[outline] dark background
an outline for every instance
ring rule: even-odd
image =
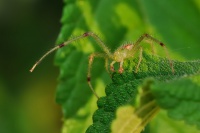
[[[60,108],[60,106],[55,103],[55,90],[57,81],[55,80],[58,74],[58,69],[52,65],[53,63],[53,53],[40,67],[40,69],[36,69],[32,74],[29,70],[38,58],[50,48],[55,45],[55,41],[58,35],[61,25],[59,21],[61,17],[63,4],[62,1],[52,0],[0,0],[0,133],[56,133],[60,132],[62,121],[61,122],[62,114]]]

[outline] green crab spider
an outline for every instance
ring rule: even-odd
[[[30,70],[30,72],[34,72],[33,71],[38,64],[48,55],[54,51],[65,46],[66,46],[72,42],[89,36],[95,39],[97,43],[102,49],[105,52],[103,53],[92,53],[89,57],[88,66],[87,81],[89,86],[91,90],[97,98],[98,99],[99,97],[94,90],[91,84],[91,68],[93,61],[95,57],[100,57],[105,59],[105,66],[107,71],[109,72],[108,67],[108,61],[111,60],[112,60],[111,64],[110,65],[110,69],[113,73],[115,71],[114,69],[114,65],[117,61],[119,64],[119,68],[118,72],[121,73],[123,73],[124,69],[123,68],[123,63],[125,59],[132,58],[136,55],[137,52],[139,52],[139,60],[135,70],[135,73],[139,72],[138,71],[138,69],[142,60],[142,54],[143,50],[141,45],[140,44],[143,40],[150,41],[152,41],[158,44],[164,48],[170,64],[171,69],[173,74],[174,72],[173,64],[168,54],[168,52],[164,44],[160,41],[153,37],[148,34],[144,34],[141,36],[139,38],[135,43],[131,43],[129,44],[123,45],[116,49],[114,53],[111,53],[104,43],[103,42],[95,33],[91,32],[87,32],[83,34],[72,39],[68,40],[57,46],[51,49],[42,56],[33,66]]]

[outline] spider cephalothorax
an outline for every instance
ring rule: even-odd
[[[173,73],[174,71],[172,61],[171,61],[167,52],[167,50],[164,44],[155,38],[147,34],[144,34],[141,36],[139,38],[135,43],[132,43],[124,45],[121,46],[114,51],[112,54],[103,42],[95,33],[91,32],[87,32],[83,34],[72,39],[66,41],[59,45],[55,47],[50,50],[39,59],[33,66],[30,70],[31,73],[39,63],[48,55],[54,51],[67,45],[77,40],[90,36],[94,38],[99,46],[101,47],[104,52],[105,53],[94,53],[89,56],[88,72],[87,77],[87,81],[89,85],[90,88],[97,98],[99,98],[95,91],[94,90],[91,84],[91,68],[93,61],[95,57],[100,57],[105,59],[106,69],[108,71],[109,71],[107,67],[108,67],[108,61],[111,60],[113,61],[110,64],[110,69],[113,73],[114,69],[114,65],[117,61],[120,65],[118,72],[121,73],[123,73],[123,63],[125,59],[131,58],[135,57],[137,52],[139,52],[139,60],[135,70],[136,74],[137,73],[139,66],[142,60],[142,54],[143,50],[141,44],[140,46],[141,41],[146,40],[147,42],[151,41],[156,43],[163,47],[165,50],[166,54],[168,57],[172,71]]]

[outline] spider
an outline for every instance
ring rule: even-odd
[[[139,44],[144,40],[148,41],[146,42],[152,41],[158,44],[164,48],[170,64],[171,70],[172,68],[172,73],[174,73],[174,70],[172,62],[169,57],[167,50],[164,44],[160,41],[153,37],[148,34],[144,34],[141,36],[139,38],[135,43],[131,43],[129,44],[123,45],[116,49],[114,53],[111,53],[104,43],[103,42],[95,33],[91,32],[87,32],[83,34],[72,39],[68,40],[57,46],[51,49],[42,56],[33,66],[30,70],[30,72],[34,72],[33,71],[38,64],[48,55],[54,51],[65,46],[66,46],[72,42],[89,36],[93,38],[102,49],[105,52],[103,53],[92,53],[89,57],[88,64],[87,82],[91,90],[97,98],[98,99],[99,97],[94,90],[91,84],[91,68],[93,61],[95,57],[100,57],[105,59],[105,63],[106,69],[109,73],[107,66],[108,68],[108,61],[111,60],[112,60],[111,64],[110,65],[110,69],[113,73],[115,71],[114,69],[114,65],[117,61],[119,63],[119,67],[118,71],[119,73],[123,73],[124,69],[123,68],[123,63],[125,59],[131,58],[135,56],[138,51],[139,53],[139,60],[137,65],[135,69],[135,73],[139,72],[138,71],[138,69],[142,60],[142,55],[143,49],[141,45]]]

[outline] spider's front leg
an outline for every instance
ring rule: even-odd
[[[105,65],[107,72],[108,70],[107,66],[108,60],[108,59],[106,55],[107,54],[99,53],[94,53],[89,56],[88,65],[88,66],[87,81],[90,88],[93,93],[97,98],[98,100],[99,98],[99,97],[93,88],[92,84],[91,83],[91,70],[94,58],[97,57],[105,58]]]
[[[115,71],[114,66],[114,65],[116,62],[117,61],[112,61],[110,65],[110,69],[113,73]]]
[[[120,64],[119,70],[118,71],[120,74],[123,73],[124,69],[123,68],[123,60],[119,62]],[[110,65],[110,70],[113,72],[115,72],[114,65],[116,62],[117,61],[112,61]]]

